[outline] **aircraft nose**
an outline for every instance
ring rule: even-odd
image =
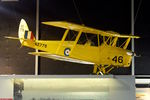
[[[132,56],[137,56],[135,52],[127,52],[127,55]]]
[[[137,57],[141,57],[141,55],[138,55],[134,52],[127,52],[127,55]]]

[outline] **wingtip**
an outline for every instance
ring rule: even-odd
[[[48,22],[41,22],[41,24],[49,25]]]
[[[41,22],[43,24],[46,22]]]
[[[136,39],[142,38],[140,36],[136,36]]]

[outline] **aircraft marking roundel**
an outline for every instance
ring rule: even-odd
[[[65,56],[69,56],[70,50],[72,49],[68,48],[65,48],[64,53]]]

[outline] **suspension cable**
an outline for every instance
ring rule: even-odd
[[[77,14],[81,24],[84,26],[85,26],[80,14],[79,10],[75,2],[75,0],[73,0],[73,3]],[[89,40],[86,33],[85,34],[87,42]]]
[[[76,4],[75,1],[76,0],[73,0],[73,3],[77,14],[81,24],[84,25],[83,21],[80,14],[79,9],[78,9]]]
[[[134,24],[135,24],[139,11],[141,7],[142,1],[143,0],[140,0],[139,4],[138,5],[137,11],[135,17]]]

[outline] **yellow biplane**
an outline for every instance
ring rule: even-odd
[[[129,67],[131,63],[132,57],[135,56],[135,53],[129,50],[127,50],[127,48],[132,37],[133,38],[139,38],[139,36],[125,35],[110,31],[104,31],[84,26],[68,22],[60,21],[58,21],[42,22],[42,24],[48,25],[65,29],[64,35],[63,36],[61,40],[36,40],[31,31],[29,31],[27,24],[24,19],[21,19],[18,32],[18,38],[14,37],[7,37],[9,36],[5,37],[11,39],[16,39],[20,40],[22,46],[24,46],[40,50],[40,52],[29,52],[29,54],[36,55],[52,59],[58,60],[71,62],[85,64],[90,64],[94,65],[93,72],[93,73],[98,74],[108,74],[113,68],[124,67]],[[95,45],[92,40],[88,39],[85,43],[78,43],[80,38],[82,34],[91,34],[96,35],[96,38],[95,43],[96,41]],[[78,32],[74,40],[66,40],[67,35],[70,31],[74,31]],[[117,46],[117,42],[119,38],[124,38],[125,40],[121,45]]]

